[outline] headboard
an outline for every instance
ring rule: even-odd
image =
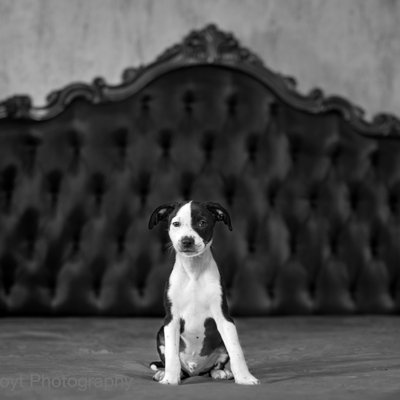
[[[364,119],[362,110],[340,96],[327,97],[318,89],[306,95],[297,92],[295,80],[268,69],[259,57],[240,45],[234,36],[210,25],[185,37],[181,43],[168,49],[149,66],[124,70],[121,84],[112,87],[99,77],[90,84],[73,84],[50,94],[45,107],[35,107],[28,96],[17,96],[0,103],[0,315],[108,315],[163,316],[163,287],[172,266],[172,255],[168,252],[166,226],[150,232],[146,227],[153,208],[165,202],[186,199],[218,201],[230,211],[234,229],[232,233],[218,225],[214,245],[214,252],[225,282],[230,308],[235,315],[399,313],[400,303],[400,120],[388,114],[379,114],[370,123]]]

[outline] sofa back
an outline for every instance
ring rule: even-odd
[[[319,89],[303,96],[297,92],[294,80],[270,71],[255,54],[241,46],[232,35],[210,26],[191,33],[181,43],[169,49],[149,66],[125,71],[121,85],[111,86],[98,78],[91,84],[73,84],[51,94],[45,107],[33,107],[29,97],[17,96],[0,103],[0,315],[112,315],[163,316],[163,288],[173,263],[165,226],[149,231],[147,227],[149,217],[154,208],[166,202],[190,199],[219,202],[229,210],[233,225],[232,233],[221,224],[217,226],[214,239],[214,253],[221,270],[233,315],[395,313],[400,310],[400,122],[393,116],[380,114],[371,122],[365,121],[359,108],[341,97],[325,97]]]

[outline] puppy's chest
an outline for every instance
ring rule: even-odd
[[[192,281],[188,281],[184,282],[177,280],[171,282],[171,286],[169,291],[169,295],[172,307],[172,312],[175,312],[180,317],[185,319],[186,321],[194,319],[198,321],[201,320],[203,321],[211,315],[211,305],[220,304],[221,294],[220,286],[214,282],[206,281],[208,280]]]
[[[210,316],[212,302],[218,297],[215,290],[200,284],[194,283],[190,283],[182,287],[172,287],[170,298],[172,305],[172,310],[178,314],[180,318],[185,318],[187,320],[194,318],[197,320],[203,320]]]

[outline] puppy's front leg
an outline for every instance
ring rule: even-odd
[[[167,384],[176,385],[180,383],[180,377],[181,367],[179,357],[179,320],[173,318],[168,324],[164,326],[165,346],[165,373],[164,378],[159,382],[163,384]]]
[[[223,314],[221,309],[214,309],[213,315],[218,329],[220,333],[230,358],[231,369],[236,383],[248,385],[260,384],[259,380],[250,373],[245,360],[242,348],[240,344],[236,328],[233,322],[227,320]]]

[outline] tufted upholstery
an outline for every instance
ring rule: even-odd
[[[364,137],[354,131],[337,111],[315,115],[297,110],[281,100],[263,83],[246,73],[213,65],[180,68],[161,75],[123,101],[97,104],[78,97],[59,116],[43,121],[4,119],[0,121],[0,314],[162,315],[163,286],[171,268],[173,256],[168,250],[165,226],[153,231],[147,231],[148,218],[153,208],[165,202],[183,199],[219,201],[230,210],[234,228],[231,233],[221,224],[216,230],[214,251],[226,284],[231,310],[237,315],[336,313],[392,313],[400,310],[400,141],[395,139],[376,139]]]

